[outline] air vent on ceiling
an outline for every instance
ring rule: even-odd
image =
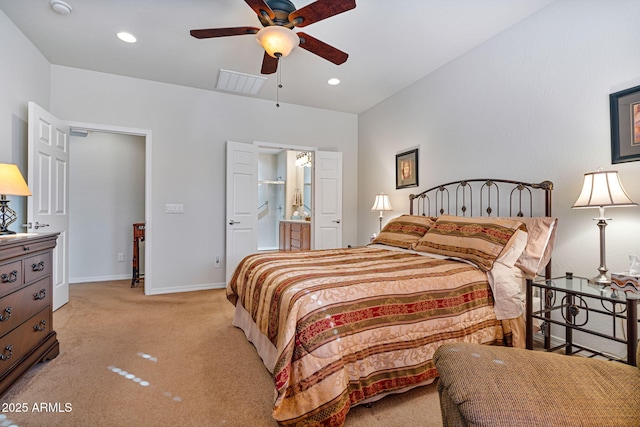
[[[258,76],[220,69],[216,89],[231,92],[249,95],[255,95],[259,92],[267,78],[265,77]]]

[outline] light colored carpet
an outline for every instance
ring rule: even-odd
[[[0,399],[0,425],[35,426],[173,426],[278,427],[270,415],[274,396],[272,379],[256,352],[240,330],[232,326],[233,306],[226,300],[224,289],[145,297],[141,287],[131,289],[127,280],[121,281],[70,285],[70,303],[54,313],[54,327],[59,337],[61,353],[56,359],[37,365]],[[436,388],[434,384],[399,395],[386,397],[369,408],[361,406],[353,408],[348,415],[345,427],[429,427],[442,425]]]

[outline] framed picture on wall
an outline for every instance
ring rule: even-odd
[[[396,189],[418,186],[418,149],[416,148],[396,155]]]
[[[613,164],[640,160],[640,86],[636,86],[610,95],[611,137],[611,142],[612,162]]]

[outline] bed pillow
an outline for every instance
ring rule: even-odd
[[[401,216],[391,219],[385,226],[379,234],[373,241],[372,244],[380,244],[407,249],[411,249],[416,242],[432,227],[435,222],[435,218],[413,215],[401,215]]]
[[[527,230],[528,236],[527,244],[523,252],[514,265],[520,268],[525,274],[527,278],[532,279],[543,270],[549,261],[554,247],[557,227],[557,218],[549,217],[512,217],[507,219],[520,221],[525,224]]]
[[[503,249],[499,256],[495,261],[495,263],[500,263],[510,268],[513,267],[520,258],[528,242],[528,232],[521,229],[518,229],[512,237],[509,245]]]
[[[471,262],[484,271],[489,271],[504,249],[509,250],[514,241],[513,237],[518,230],[526,229],[521,221],[491,217],[460,217],[445,215],[438,218],[436,222],[416,244],[414,248],[415,250],[458,258]]]

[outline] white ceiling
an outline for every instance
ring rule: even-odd
[[[362,112],[549,4],[551,0],[358,0],[355,9],[305,27],[304,32],[350,54],[347,63],[337,66],[299,47],[281,61],[281,79],[280,102],[354,113]],[[53,12],[47,0],[0,0],[0,8],[34,44],[52,64],[61,65],[211,90],[215,90],[219,68],[259,76],[263,52],[252,35],[199,40],[188,35],[190,29],[244,26],[260,26],[255,13],[243,0],[64,0],[73,7],[73,13],[65,16]],[[256,97],[276,101],[277,74],[271,74]],[[128,31],[138,38],[137,44],[126,44],[115,37],[118,31]],[[327,79],[338,77],[343,82],[338,86],[328,86]],[[292,0],[298,9],[312,0]]]

